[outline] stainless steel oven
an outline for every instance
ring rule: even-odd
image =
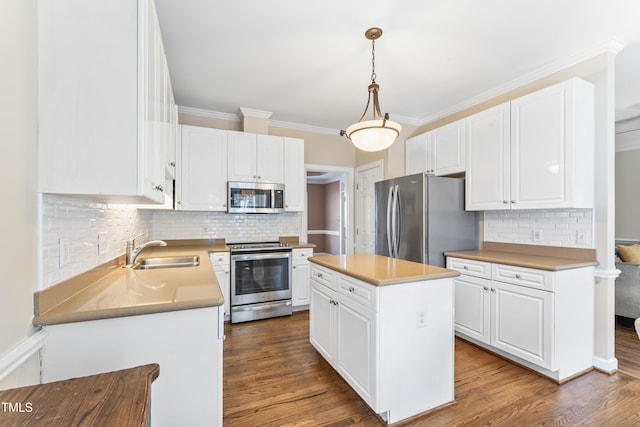
[[[236,323],[273,317],[291,315],[292,311],[291,297],[292,293],[292,254],[290,246],[276,242],[256,243],[230,244],[231,256],[231,322]]]

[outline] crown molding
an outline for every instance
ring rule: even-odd
[[[281,128],[304,131],[314,133],[324,134],[336,136],[340,136],[340,131],[337,129],[315,126],[283,121],[273,120],[269,120],[270,126]]]
[[[259,110],[242,107],[239,108],[242,116],[247,117],[266,119],[269,119],[273,113],[268,111]]]
[[[218,112],[214,111],[190,107],[178,106],[178,112],[183,114],[201,117],[204,117],[217,119],[231,121],[240,121],[241,119],[239,115],[235,114]]]
[[[607,53],[615,55],[624,49],[627,43],[619,38],[614,37],[606,41],[578,53],[553,62],[532,72],[522,76],[454,106],[423,118],[420,125],[425,125],[435,121],[449,116],[500,96],[511,91],[576,65],[600,55]]]

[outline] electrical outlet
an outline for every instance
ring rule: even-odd
[[[98,255],[103,255],[109,252],[109,248],[108,233],[106,232],[99,232],[98,235]]]
[[[416,313],[416,324],[417,328],[424,328],[427,326],[426,311],[425,309],[418,309]]]
[[[542,230],[538,229],[532,231],[532,240],[538,242],[542,241]]]
[[[206,226],[202,226],[202,234],[207,234],[208,232],[208,227]]]
[[[587,232],[584,230],[576,230],[576,244],[582,245],[586,244],[586,238]]]
[[[60,238],[58,244],[59,242],[59,267],[62,267],[68,263],[70,258],[70,247],[69,240],[65,238]]]

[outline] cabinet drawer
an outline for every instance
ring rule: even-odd
[[[230,253],[228,252],[215,252],[210,254],[210,256],[211,262],[214,267],[229,267],[230,265]]]
[[[447,268],[459,271],[460,273],[473,276],[490,279],[491,277],[491,263],[481,261],[464,259],[452,257],[447,257]]]
[[[336,290],[335,279],[335,274],[332,270],[319,266],[315,264],[312,264],[311,271],[311,278],[315,281],[324,285],[333,290]]]
[[[340,275],[338,278],[338,292],[348,299],[378,312],[377,308],[376,287],[345,276]]]
[[[492,271],[492,280],[504,282],[536,289],[540,289],[550,291],[554,291],[553,272],[549,271],[526,268],[499,264],[493,264]]]
[[[313,256],[313,249],[311,248],[306,248],[302,249],[294,249],[292,252],[292,259],[293,263],[295,263],[303,260],[306,261],[309,257]]]

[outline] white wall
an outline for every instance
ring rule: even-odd
[[[3,205],[0,232],[3,240],[0,246],[0,269],[2,276],[0,283],[0,371],[7,358],[7,354],[32,335],[33,293],[37,288],[38,278],[38,199],[36,191],[37,171],[37,80],[36,57],[36,0],[3,0],[0,4],[0,42],[1,68],[0,89],[3,99],[0,105],[0,142],[2,146],[1,195]],[[0,383],[0,389],[37,383],[39,379],[39,361],[37,355],[28,360]]]

